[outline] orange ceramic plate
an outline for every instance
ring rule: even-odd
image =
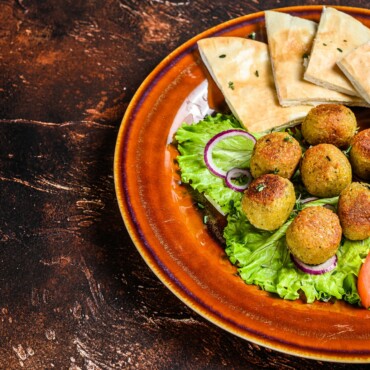
[[[246,36],[252,32],[257,32],[258,39],[265,37],[263,11],[232,20],[210,29],[187,42],[165,58],[147,78],[137,92],[128,108],[119,132],[115,155],[114,169],[117,198],[127,228],[135,244],[145,261],[166,286],[184,302],[198,313],[213,323],[236,335],[261,345],[290,354],[322,360],[349,362],[370,362],[370,312],[342,302],[305,304],[299,301],[286,301],[272,296],[254,286],[248,286],[235,274],[236,270],[227,259],[222,247],[208,232],[199,213],[185,189],[179,185],[180,178],[175,160],[177,153],[169,143],[174,132],[183,120],[198,119],[208,112],[206,76],[197,49],[197,40],[206,37],[222,35]],[[321,6],[300,6],[281,9],[291,14],[319,21]],[[342,7],[341,9],[370,26],[370,10]]]

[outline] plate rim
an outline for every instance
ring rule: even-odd
[[[130,128],[129,124],[143,100],[151,85],[167,68],[171,68],[171,64],[182,58],[182,55],[196,48],[196,43],[199,39],[220,33],[228,32],[233,26],[237,26],[246,21],[263,17],[265,10],[247,14],[222,22],[203,31],[192,37],[176,48],[158,63],[156,67],[151,71],[137,89],[128,105],[119,127],[114,154],[113,169],[115,193],[120,212],[129,235],[137,250],[145,262],[158,279],[179,299],[187,306],[209,322],[236,336],[256,344],[288,355],[315,360],[348,363],[370,363],[370,353],[366,358],[354,355],[353,357],[349,355],[341,357],[338,353],[330,355],[328,351],[325,355],[318,353],[311,349],[304,349],[298,346],[293,349],[283,343],[268,344],[258,336],[249,335],[233,330],[228,326],[219,317],[199,306],[196,301],[187,295],[185,291],[175,284],[171,278],[158,266],[158,262],[143,244],[143,239],[139,234],[131,214],[129,201],[125,195],[127,191],[123,185],[124,141],[125,136],[129,135]],[[351,6],[317,5],[299,5],[270,9],[272,10],[293,13],[298,10],[298,14],[318,12],[322,11],[323,7],[332,7],[345,12],[367,12],[370,18],[370,9]]]

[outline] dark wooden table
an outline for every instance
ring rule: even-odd
[[[260,347],[227,333],[198,316],[175,297],[153,274],[139,255],[126,231],[116,203],[113,179],[113,157],[118,128],[128,103],[144,78],[168,53],[199,32],[234,17],[279,6],[298,5],[300,1],[154,0],[66,0],[56,1],[0,0],[0,280],[0,369],[7,369],[223,369],[330,369],[359,368],[351,365],[326,363],[293,357]],[[368,6],[368,1],[324,1],[333,5]],[[306,4],[320,4],[317,0]]]

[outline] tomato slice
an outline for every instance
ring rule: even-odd
[[[361,267],[360,270],[358,277],[358,281],[357,286],[361,301],[362,306],[366,308],[370,308],[370,252],[366,257],[365,261]]]

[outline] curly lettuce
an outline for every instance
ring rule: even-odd
[[[316,300],[327,301],[332,298],[343,299],[352,304],[359,304],[360,300],[356,286],[357,277],[363,260],[370,250],[370,238],[363,241],[351,241],[343,239],[337,254],[338,258],[337,268],[322,275],[311,275],[303,272],[295,267],[285,243],[285,232],[297,213],[292,213],[291,218],[277,230],[272,232],[264,231],[255,228],[249,223],[241,209],[237,207],[234,212],[228,215],[228,223],[224,230],[224,237],[226,241],[226,253],[233,264],[237,265],[240,277],[248,284],[254,284],[267,291],[278,295],[282,298],[292,300],[300,298],[303,293],[307,302],[311,303]],[[337,201],[337,197],[328,199],[322,199],[311,202],[303,207],[328,204],[334,205]]]
[[[257,229],[250,224],[241,208],[241,193],[233,191],[225,185],[224,180],[212,174],[207,168],[203,159],[203,155],[206,144],[213,136],[225,130],[233,128],[243,129],[233,115],[223,115],[219,114],[213,117],[208,116],[198,123],[193,125],[183,124],[178,130],[175,136],[179,152],[178,161],[180,168],[182,182],[188,184],[194,189],[203,194],[227,216],[227,224],[223,233],[226,244],[225,250],[231,262],[238,267],[239,276],[248,284],[254,284],[267,291],[289,300],[294,300],[304,296],[308,303],[318,300],[327,301],[333,298],[342,299],[352,304],[361,304],[356,285],[358,273],[363,261],[370,250],[370,238],[363,241],[351,241],[343,239],[337,254],[338,262],[335,269],[322,275],[311,275],[303,272],[295,267],[285,243],[285,232],[299,210],[309,206],[329,204],[336,206],[339,197],[327,199],[320,199],[304,205],[298,202],[288,221],[277,230],[270,232]],[[233,167],[248,168],[252,150],[251,143],[244,140],[240,136],[223,140],[213,153],[217,166],[225,169]],[[299,199],[301,191],[299,184],[295,184]]]
[[[203,194],[213,203],[217,205],[226,215],[230,210],[230,204],[240,202],[241,198],[241,193],[234,191],[226,186],[223,179],[212,174],[207,168],[203,158],[205,146],[212,137],[221,132],[230,129],[243,129],[238,121],[231,115],[226,115],[218,114],[215,116],[207,116],[201,121],[194,125],[184,124],[176,131],[175,138],[180,155],[177,159],[181,170],[181,181],[188,184],[194,189]],[[249,167],[249,163],[253,146],[251,142],[242,137],[236,136],[224,140],[217,146],[213,152],[213,158],[217,166],[226,170],[234,167],[243,168]]]

